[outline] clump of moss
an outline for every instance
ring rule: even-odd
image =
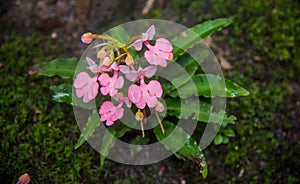
[[[1,82],[0,99],[0,133],[1,137],[0,166],[0,177],[2,182],[7,183],[16,183],[19,176],[25,173],[29,173],[33,183],[79,183],[79,181],[91,182],[99,177],[100,172],[94,164],[95,152],[85,147],[78,151],[74,151],[74,145],[80,132],[73,117],[72,108],[61,104],[55,104],[49,92],[49,86],[54,83],[60,82],[59,79],[48,79],[32,75],[31,66],[39,62],[51,59],[60,49],[52,40],[38,34],[24,37],[20,35],[12,34],[0,48],[0,60],[1,64],[0,73]]]

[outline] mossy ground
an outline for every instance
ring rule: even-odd
[[[209,2],[195,1],[182,1],[174,0],[167,3],[165,8],[155,6],[146,17],[151,18],[166,18],[175,20],[188,26],[216,17],[233,17],[234,23],[226,30],[230,33],[219,33],[214,36],[214,44],[229,47],[231,51],[225,58],[233,65],[231,70],[224,71],[225,76],[243,86],[251,92],[250,96],[237,99],[229,99],[227,106],[229,113],[237,116],[239,121],[234,125],[229,125],[236,131],[236,136],[230,139],[230,144],[217,146],[211,145],[205,151],[209,165],[209,176],[204,182],[198,173],[198,167],[189,161],[185,162],[172,157],[162,162],[146,166],[126,166],[107,160],[103,169],[99,169],[99,155],[86,144],[78,150],[74,150],[74,146],[80,133],[73,116],[72,108],[66,105],[53,102],[49,89],[50,85],[61,83],[61,78],[46,78],[35,75],[31,67],[37,63],[61,56],[70,56],[71,48],[66,48],[65,44],[35,31],[25,35],[21,32],[13,33],[6,29],[1,38],[2,44],[0,48],[0,97],[0,132],[1,136],[0,169],[0,183],[16,183],[18,177],[26,172],[30,175],[33,183],[179,183],[184,180],[190,183],[298,183],[300,176],[300,155],[299,128],[300,105],[299,46],[300,36],[299,2],[292,1],[252,2],[214,0]],[[162,176],[157,175],[162,166],[167,168]]]

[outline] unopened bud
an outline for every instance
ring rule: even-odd
[[[125,57],[125,62],[128,66],[132,66],[134,63],[133,57],[129,54],[128,53],[126,59]]]
[[[23,175],[19,177],[17,184],[28,184],[30,181],[31,180],[28,174],[27,173],[23,174]]]
[[[81,38],[81,41],[85,44],[90,44],[93,40],[93,34],[90,32],[83,34]]]
[[[112,64],[112,59],[109,57],[105,57],[103,60],[102,65],[103,63],[103,65],[108,67],[109,66]]]
[[[102,59],[104,59],[107,53],[106,52],[104,49],[101,49],[101,50],[97,52],[97,58]]]
[[[138,111],[136,113],[135,117],[137,121],[142,121],[144,119],[144,115],[140,110],[139,108]]]
[[[155,107],[155,110],[159,112],[165,111],[164,110],[164,105],[160,102],[158,101]]]

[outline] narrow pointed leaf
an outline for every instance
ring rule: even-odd
[[[90,116],[84,128],[83,129],[79,138],[76,145],[75,144],[75,149],[79,148],[94,132],[96,128],[100,125],[100,120],[98,112],[95,109],[92,114]]]
[[[233,124],[236,119],[236,117],[232,115],[228,116],[225,115],[227,114],[223,111],[216,112],[212,112],[212,108],[210,104],[206,102],[194,100],[193,98],[181,99],[173,99],[169,98],[164,102],[166,102],[168,111],[167,112],[170,116],[174,116],[180,119],[186,119],[190,118],[195,119],[202,122],[206,122],[209,123],[209,122],[226,124],[230,123]]]
[[[186,98],[191,96],[194,95],[193,90],[191,89],[197,88],[198,94],[200,96],[209,97],[217,97],[215,96],[224,97],[228,97],[232,98],[241,96],[245,96],[249,95],[249,93],[246,89],[231,81],[227,79],[223,79],[220,77],[215,75],[209,74],[196,74],[198,75],[194,75],[190,81],[180,87],[179,89],[181,92],[180,97],[182,98]],[[179,96],[179,95],[176,90],[170,94],[170,95],[174,97]]]
[[[187,49],[192,47],[196,44],[201,42],[205,39],[211,36],[214,31],[219,31],[223,28],[226,27],[232,23],[233,22],[229,19],[223,18],[218,18],[220,19],[210,20],[205,22],[201,24],[199,24],[187,30],[183,33],[173,39],[172,40],[171,42],[174,46],[173,55],[174,53],[174,61],[179,56],[185,53]]]
[[[205,178],[207,174],[207,164],[203,153],[196,141],[191,138],[189,134],[188,134],[181,128],[172,123],[165,121],[163,123],[165,131],[165,134],[162,133],[160,127],[158,126],[155,127],[154,130],[156,137],[165,147],[167,149],[173,152],[174,153],[178,153],[193,160],[200,165],[200,171],[201,172],[203,177]],[[178,151],[178,145],[182,145],[182,146]],[[203,176],[203,171],[205,172]]]
[[[112,126],[107,128],[105,132],[104,136],[102,140],[101,148],[100,153],[100,165],[102,169],[103,167],[105,158],[108,156],[110,149],[114,147],[117,138],[118,138],[122,137],[126,132],[130,130],[130,127],[129,127],[122,123],[117,123]]]
[[[57,75],[62,78],[65,79],[72,79],[74,76],[77,65],[79,60],[76,58],[58,58],[48,62],[43,62],[34,66],[37,68],[39,72],[37,73],[40,75],[51,77]]]

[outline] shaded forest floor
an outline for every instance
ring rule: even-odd
[[[299,3],[282,1],[246,3],[247,2],[214,0],[209,2],[171,0],[167,2],[157,0],[147,15],[140,15],[146,2],[138,0],[127,3],[119,0],[105,1],[56,1],[1,1],[1,20],[0,76],[1,80],[0,117],[1,150],[0,155],[0,183],[16,183],[18,177],[26,172],[32,177],[32,183],[201,183],[298,183],[300,176],[300,143],[299,139],[300,119],[300,63],[299,50],[300,36]],[[49,89],[50,85],[61,83],[61,78],[47,79],[34,75],[31,69],[34,64],[60,57],[80,57],[86,47],[80,41],[81,34],[88,31],[100,33],[121,23],[142,18],[159,18],[177,22],[188,27],[217,17],[231,17],[234,21],[233,25],[221,32],[215,34],[209,43],[224,67],[224,75],[249,90],[252,95],[238,99],[228,99],[227,110],[238,117],[237,123],[230,126],[236,131],[236,136],[230,140],[230,144],[218,145],[211,145],[205,151],[209,167],[209,174],[206,180],[201,179],[198,166],[192,162],[179,160],[175,157],[171,157],[161,162],[144,166],[129,166],[106,160],[104,169],[99,168],[99,155],[87,144],[74,152],[74,146],[80,133],[73,116],[72,108],[66,105],[53,102]]]

